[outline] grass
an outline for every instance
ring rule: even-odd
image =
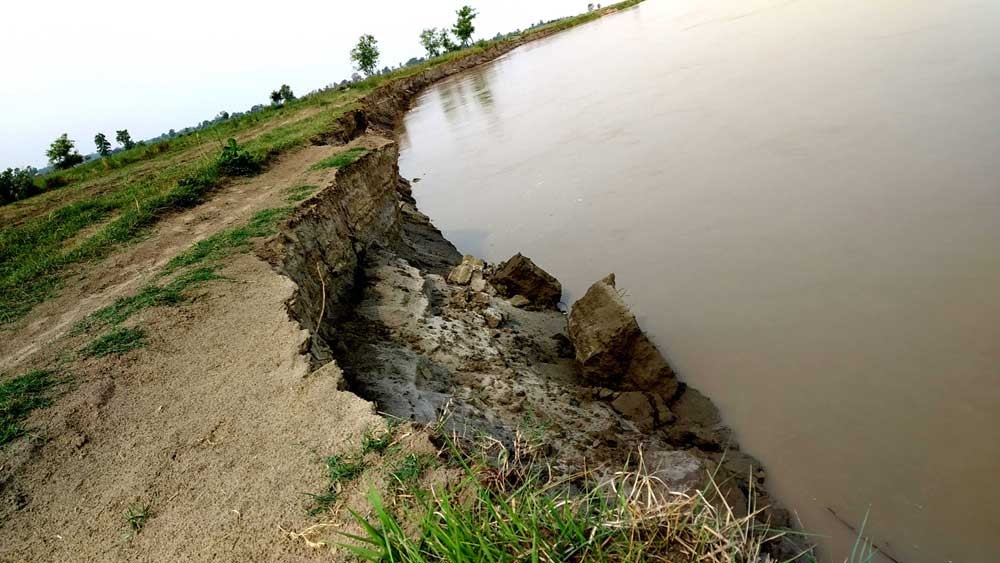
[[[363,457],[369,454],[383,455],[392,450],[394,435],[396,429],[400,423],[399,419],[389,418],[386,423],[386,430],[377,437],[370,431],[365,431],[362,436],[360,453],[356,455],[336,454],[325,459],[328,481],[326,488],[322,493],[308,495],[313,499],[313,504],[307,512],[312,516],[328,511],[338,498],[343,485],[357,479],[367,467]]]
[[[130,537],[141,532],[149,520],[153,515],[150,505],[131,505],[123,514],[123,518],[128,528],[129,536]]]
[[[132,350],[144,347],[147,343],[145,331],[140,328],[131,328],[117,327],[94,340],[81,350],[81,354],[86,357],[93,357],[98,358],[110,355],[120,355]]]
[[[11,323],[24,316],[36,305],[55,294],[68,266],[102,258],[119,245],[133,241],[168,214],[198,205],[226,180],[215,160],[208,158],[184,165],[170,166],[163,161],[163,169],[136,179],[123,171],[99,179],[113,186],[102,195],[67,204],[50,212],[0,230],[0,325]],[[258,161],[265,164],[277,154],[308,143],[308,139],[327,126],[328,120],[345,110],[341,107],[327,109],[314,120],[308,119],[282,126],[247,143],[246,149]],[[107,222],[94,233],[70,249],[66,243],[83,230],[102,221]]]
[[[362,474],[366,467],[363,460],[353,458],[349,456],[337,454],[326,458],[325,462],[327,470],[328,484],[323,492],[309,495],[313,501],[313,506],[307,511],[311,517],[321,513],[327,512],[337,499],[343,485],[356,479]]]
[[[46,370],[33,370],[19,376],[0,382],[0,447],[25,434],[26,430],[22,425],[23,420],[34,410],[51,404],[51,389],[59,383],[54,372]]]
[[[356,161],[367,153],[368,149],[361,147],[356,147],[324,159],[318,162],[311,167],[312,170],[316,170],[332,168],[340,168],[348,165]]]
[[[390,476],[395,482],[404,487],[413,487],[427,469],[435,464],[434,456],[411,454],[406,455],[403,459],[396,463]]]
[[[360,535],[343,534],[348,542],[340,545],[359,559],[369,561],[419,562],[432,561],[468,562],[491,561],[606,561],[625,562],[658,561],[759,562],[764,543],[782,535],[755,522],[759,511],[750,506],[749,514],[739,517],[711,480],[706,492],[681,493],[668,491],[664,484],[646,471],[640,455],[634,470],[623,470],[600,482],[582,480],[589,484],[581,492],[581,476],[554,479],[538,467],[536,454],[517,450],[528,443],[522,440],[512,453],[503,448],[492,460],[484,451],[467,451],[452,444],[451,451],[463,469],[463,478],[456,484],[440,490],[415,491],[410,508],[390,507],[376,489],[369,492],[370,518],[351,512],[363,531]],[[401,477],[413,480],[418,461],[406,459]]]
[[[215,262],[236,251],[249,247],[252,239],[275,234],[277,224],[290,213],[290,208],[266,209],[258,213],[245,225],[222,231],[196,243],[169,261],[159,275],[165,276],[185,268],[196,266],[163,285],[151,283],[137,294],[120,298],[110,305],[87,316],[74,327],[74,332],[78,334],[100,326],[120,324],[139,311],[151,307],[176,305],[187,301],[184,292],[194,286],[223,278],[217,274]]]
[[[394,417],[390,417],[386,419],[386,426],[385,431],[377,434],[369,429],[363,432],[361,454],[366,455],[372,453],[383,455],[392,450],[399,449],[395,447],[390,448],[394,444],[395,433],[398,427],[402,424],[402,420]]]
[[[218,233],[196,243],[191,247],[169,261],[162,271],[162,275],[167,275],[183,267],[210,260],[217,260],[236,250],[249,247],[251,239],[273,235],[277,230],[277,224],[291,213],[291,208],[276,208],[261,211],[254,215],[248,224]]]
[[[317,186],[309,185],[302,185],[290,188],[286,191],[287,195],[286,200],[289,203],[297,203],[306,199],[314,194],[319,189]]]
[[[162,286],[151,284],[147,286],[137,294],[120,298],[112,304],[89,315],[80,321],[74,328],[74,333],[78,334],[100,326],[120,324],[139,311],[150,307],[176,305],[185,301],[184,291],[192,286],[221,278],[213,268],[199,268],[186,273]]]

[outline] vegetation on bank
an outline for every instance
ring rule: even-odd
[[[80,321],[72,330],[76,334],[94,331],[101,328],[110,327],[108,332],[96,338],[81,350],[82,356],[101,357],[111,354],[120,354],[144,346],[147,342],[144,332],[137,328],[124,328],[119,326],[137,313],[147,308],[178,305],[187,302],[189,289],[211,281],[223,279],[217,272],[220,260],[232,253],[248,249],[253,239],[268,236],[275,233],[277,224],[290,213],[291,208],[265,209],[256,214],[247,224],[219,232],[193,245],[170,260],[160,273],[161,279],[181,270],[185,270],[165,283],[152,282],[136,294],[119,298],[112,304],[92,313]]]
[[[366,154],[368,150],[362,147],[355,147],[322,160],[312,166],[312,170],[317,170],[331,168],[340,168],[348,165],[354,162]]]
[[[27,433],[22,421],[34,410],[47,406],[51,403],[52,390],[59,382],[54,371],[47,370],[33,370],[18,376],[6,380],[0,375],[0,447]]]
[[[432,441],[443,445],[436,455],[411,451],[404,438],[422,431],[409,427],[403,436],[391,425],[373,449],[367,433],[358,452],[336,454],[325,459],[328,487],[312,497],[311,516],[343,509],[342,496],[366,490],[367,510],[350,513],[361,533],[346,533],[337,521],[312,526],[302,533],[291,533],[315,546],[326,545],[347,551],[361,560],[377,562],[582,561],[765,562],[766,543],[779,539],[788,532],[768,528],[756,520],[763,507],[750,507],[746,514],[728,504],[711,475],[704,491],[670,492],[664,483],[647,472],[640,451],[626,468],[602,478],[586,472],[562,478],[551,475],[542,452],[545,446],[528,429],[518,434],[510,449],[483,435],[474,440],[447,437],[429,428]],[[316,532],[331,528],[334,534],[316,542]],[[851,563],[864,563],[871,558],[855,557]],[[379,489],[372,482],[384,483]]]
[[[98,358],[110,355],[120,355],[132,350],[146,346],[147,338],[145,331],[140,328],[117,327],[91,342],[80,351],[83,356]]]

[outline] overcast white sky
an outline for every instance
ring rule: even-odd
[[[298,95],[349,76],[352,72],[349,51],[363,32],[376,36],[382,53],[379,66],[394,65],[423,54],[417,38],[421,28],[451,26],[456,8],[467,2],[478,10],[475,38],[485,38],[539,21],[586,11],[586,0],[409,0],[341,1],[173,0],[166,2],[107,0],[97,3],[61,0],[5,0],[0,8],[0,20],[5,23],[0,42],[4,78],[0,83],[0,167],[47,164],[44,152],[53,139],[66,131],[82,154],[92,153],[94,133],[103,132],[112,138],[116,129],[127,128],[137,141],[210,119],[221,111],[242,111],[257,103],[267,103],[270,91],[287,82]]]

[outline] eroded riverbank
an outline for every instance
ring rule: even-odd
[[[412,82],[388,85],[326,138],[341,143],[364,135],[374,150],[338,172],[336,184],[322,190],[298,208],[264,255],[299,287],[289,305],[290,314],[312,334],[309,349],[315,367],[334,361],[344,372],[347,389],[375,403],[381,412],[425,425],[444,419],[451,430],[471,437],[481,432],[509,444],[529,426],[547,446],[547,459],[554,471],[568,476],[584,469],[607,475],[635,461],[640,448],[651,471],[668,486],[680,490],[707,486],[706,475],[713,474],[727,502],[741,512],[758,509],[760,523],[782,529],[793,526],[788,514],[769,496],[762,464],[741,450],[709,399],[680,381],[641,331],[619,295],[612,276],[595,284],[582,305],[574,305],[569,319],[550,305],[539,306],[524,295],[503,291],[512,282],[501,275],[506,265],[490,266],[459,253],[415,206],[409,183],[399,176],[397,146],[387,135],[428,79],[420,76]],[[770,546],[786,558],[797,553],[791,544]],[[586,341],[596,349],[581,350]]]
[[[571,323],[552,307],[559,293],[552,278],[536,274],[550,286],[540,294],[521,284],[517,261],[496,268],[472,264],[452,270],[463,258],[415,206],[409,184],[400,177],[393,125],[419,90],[433,81],[507,52],[509,45],[441,64],[425,73],[389,82],[314,140],[313,145],[277,159],[263,174],[226,185],[203,204],[168,217],[142,240],[83,273],[71,291],[32,313],[28,325],[49,330],[56,336],[25,353],[29,366],[57,366],[72,377],[64,392],[28,422],[46,439],[26,439],[4,450],[0,471],[2,560],[215,559],[310,561],[330,556],[298,531],[314,528],[317,507],[331,459],[352,452],[385,426],[370,398],[382,409],[422,423],[444,418],[457,433],[487,433],[504,442],[528,430],[546,443],[544,462],[563,474],[584,468],[594,477],[622,467],[641,444],[648,469],[677,489],[701,485],[706,470],[715,470],[726,498],[738,511],[753,503],[771,504],[758,463],[739,452],[710,401],[680,383],[646,341],[608,283],[599,286],[625,338],[611,341],[613,354],[578,353],[588,322]],[[145,303],[107,325],[89,321],[197,274],[200,280],[165,302]],[[109,331],[138,333],[141,346],[95,358],[77,353]],[[585,376],[588,366],[617,367],[622,378]],[[391,468],[373,458],[369,473],[384,485]],[[759,519],[778,526],[787,517],[782,510],[768,510]],[[334,170],[318,164],[348,155],[359,158]],[[634,363],[663,378],[630,378]],[[138,528],[125,515],[143,514]],[[354,500],[367,498],[359,483]],[[264,234],[247,234],[252,223]]]

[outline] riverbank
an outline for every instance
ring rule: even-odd
[[[587,479],[602,481],[633,462],[640,447],[652,474],[674,489],[703,487],[705,472],[713,472],[721,496],[735,512],[772,505],[758,462],[739,451],[709,400],[670,377],[644,388],[587,382],[580,377],[575,339],[563,313],[504,296],[497,272],[469,261],[468,276],[453,271],[463,258],[415,206],[408,183],[399,177],[394,127],[416,93],[431,82],[496,57],[517,46],[503,44],[380,86],[314,139],[310,147],[278,159],[263,175],[223,186],[208,202],[165,219],[151,235],[80,274],[80,286],[33,312],[27,323],[48,339],[22,348],[16,367],[58,368],[72,376],[50,408],[38,411],[26,423],[39,433],[4,449],[2,469],[1,560],[211,559],[306,561],[329,556],[307,530],[331,521],[347,522],[346,506],[373,514],[365,493],[371,485],[386,491],[410,451],[447,464],[449,457],[440,435],[487,433],[515,452],[518,435],[529,431],[545,448],[530,467],[549,467],[562,478],[587,469]],[[405,433],[388,433],[375,409],[412,420]],[[772,508],[758,514],[769,526],[785,526],[788,515]],[[350,484],[344,479],[345,457],[361,449]],[[116,349],[109,335],[139,335]],[[421,426],[441,420],[448,425],[430,433]],[[242,253],[254,239],[255,254]],[[385,459],[391,448],[401,459]]]

